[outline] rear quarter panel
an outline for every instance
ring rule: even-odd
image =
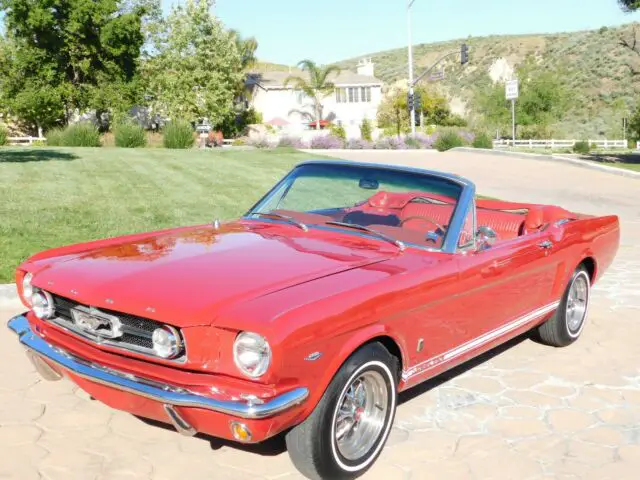
[[[583,218],[559,225],[553,225],[548,228],[555,245],[553,256],[558,263],[556,279],[554,285],[552,299],[557,299],[563,294],[570,277],[578,265],[588,258],[592,259],[595,265],[595,270],[592,280],[592,284],[597,282],[612,263],[618,251],[620,239],[620,228],[618,216],[612,215],[608,216]]]

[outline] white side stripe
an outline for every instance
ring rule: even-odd
[[[462,355],[468,352],[510,332],[557,309],[560,302],[557,301],[537,309],[477,338],[476,338],[435,357],[431,358],[413,366],[402,372],[402,379],[405,381],[427,369]]]

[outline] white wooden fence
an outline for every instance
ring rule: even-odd
[[[538,148],[571,148],[578,142],[582,140],[556,140],[552,139],[542,140],[535,140],[530,140],[501,140],[494,140],[493,142],[494,148],[503,148],[512,147],[529,148],[533,149]],[[586,140],[590,145],[594,145],[598,148],[611,149],[627,149],[627,140],[604,140]]]
[[[16,145],[32,145],[34,141],[39,141],[43,142],[47,141],[45,137],[34,137],[31,136],[27,137],[8,137],[8,140],[9,144]]]

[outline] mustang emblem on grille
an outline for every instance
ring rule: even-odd
[[[100,337],[110,339],[117,338],[123,335],[122,324],[119,318],[113,315],[110,315],[92,307],[88,308],[83,306],[78,306],[71,309],[73,320],[76,326],[88,333]]]

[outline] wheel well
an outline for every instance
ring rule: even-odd
[[[388,350],[390,354],[397,358],[398,362],[398,378],[402,378],[401,377],[403,366],[402,354],[399,346],[394,339],[388,336],[380,336],[371,339],[364,345],[377,342],[381,344]]]
[[[596,272],[596,267],[595,260],[591,257],[587,257],[582,261],[580,265],[584,266],[586,268],[590,278],[591,284],[594,281]]]

